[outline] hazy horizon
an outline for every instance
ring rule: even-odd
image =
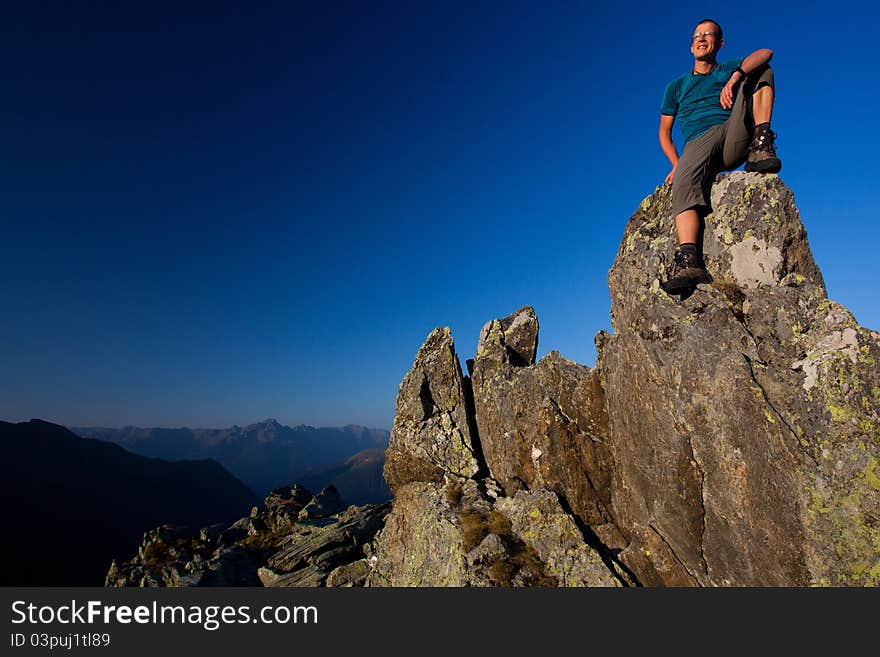
[[[200,426],[170,425],[164,426],[148,424],[144,425],[127,424],[114,426],[99,424],[73,424],[54,421],[39,417],[10,420],[0,417],[0,421],[12,423],[28,422],[32,420],[40,420],[52,423],[70,429],[104,429],[119,430],[131,428],[142,429],[179,429],[202,430],[224,430],[232,428],[245,428],[256,425],[265,424],[275,420],[281,425],[292,429],[305,428],[310,428],[318,430],[325,429],[344,429],[350,427],[356,427],[365,429],[369,431],[390,431],[390,428],[380,427],[372,427],[355,423],[348,423],[340,425],[324,426],[317,426],[301,423],[291,424],[272,417],[257,421],[240,424],[236,423],[226,426]]]

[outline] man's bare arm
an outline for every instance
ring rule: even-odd
[[[768,63],[772,59],[773,51],[769,49],[759,49],[745,58],[740,68],[747,75],[756,69]],[[721,106],[727,109],[733,106],[733,96],[736,85],[740,83],[744,77],[739,70],[735,70],[721,92],[720,99]]]
[[[679,156],[672,138],[672,128],[675,120],[675,116],[661,114],[659,133],[659,139],[662,150],[669,160],[672,165],[672,169],[666,177],[664,183],[667,184],[671,183],[679,160]]]

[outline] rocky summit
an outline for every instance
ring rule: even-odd
[[[674,298],[659,287],[676,245],[669,187],[661,187],[642,201],[628,223],[609,277],[613,334],[596,335],[597,362],[591,369],[552,351],[536,362],[539,324],[529,305],[484,325],[464,375],[449,328],[431,330],[399,388],[395,419],[385,457],[384,476],[395,497],[391,503],[343,509],[337,491],[328,489],[315,496],[296,485],[275,490],[246,518],[194,534],[166,526],[147,533],[136,558],[111,566],[107,585],[422,586],[862,586],[880,583],[880,334],[860,326],[846,308],[829,300],[791,193],[777,176],[737,172],[716,179],[703,237],[705,259],[713,281]]]
[[[659,286],[676,245],[668,185],[644,199],[630,219],[609,275],[613,335],[598,333],[596,367],[585,367],[552,350],[537,363],[538,317],[529,305],[485,325],[464,376],[449,328],[432,330],[400,385],[395,422],[386,454],[385,477],[394,494],[393,505],[372,545],[367,586],[520,586],[859,586],[880,585],[880,334],[860,326],[847,309],[829,299],[790,190],[776,176],[738,172],[718,177],[712,190],[713,213],[706,217],[702,248],[713,281],[679,297],[668,296]]]

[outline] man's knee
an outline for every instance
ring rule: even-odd
[[[775,82],[773,68],[767,63],[753,70],[748,76],[748,86],[751,87],[753,93],[765,87],[768,87],[775,90]]]

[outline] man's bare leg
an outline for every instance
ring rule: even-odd
[[[752,112],[755,125],[759,125],[765,123],[769,123],[771,120],[774,98],[774,89],[769,86],[762,86],[753,93],[752,100]]]
[[[698,211],[692,208],[682,212],[675,217],[675,224],[679,245],[687,243],[697,244],[700,230],[700,219]]]

